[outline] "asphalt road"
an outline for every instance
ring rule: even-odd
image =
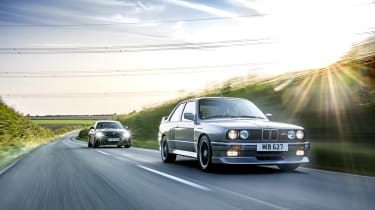
[[[74,134],[70,134],[57,141],[39,148],[24,158],[0,176],[0,209],[39,209],[179,209],[227,209],[341,209],[375,209],[375,178],[300,168],[294,172],[281,172],[275,168],[269,167],[235,167],[231,166],[218,168],[214,173],[205,173],[200,170],[195,161],[185,158],[178,158],[176,164],[163,164],[158,151],[133,148],[87,148],[87,144],[75,140]]]

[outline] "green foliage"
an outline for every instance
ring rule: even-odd
[[[346,143],[313,141],[312,145],[311,156],[310,154],[311,162],[308,167],[322,168],[321,169],[337,171],[353,173],[375,176],[375,157],[374,146],[370,144],[366,144]]]
[[[68,125],[89,125],[94,124],[96,120],[77,119],[41,119],[40,119],[34,119],[36,120],[32,120],[32,122],[39,125],[42,124],[51,124]]]
[[[7,106],[2,102],[0,102],[0,143],[5,143],[9,141],[19,141],[30,140],[36,138],[47,138],[51,137],[55,134],[50,130],[45,129],[34,124],[28,119],[22,116],[12,109]]]
[[[139,140],[133,139],[132,142],[132,146],[146,148],[151,149],[155,149],[155,150],[159,149],[159,146],[157,141],[153,140],[143,141],[145,140]]]
[[[84,128],[80,130],[78,135],[78,139],[81,140],[85,141],[89,138],[88,137],[89,128]]]
[[[299,73],[287,74],[259,82],[255,83],[240,83],[239,85],[224,83],[223,88],[228,90],[224,93],[223,91],[213,91],[207,92],[201,95],[208,96],[219,96],[247,98],[252,101],[266,113],[272,113],[274,121],[286,122],[301,125],[306,129],[309,137],[327,141],[340,142],[343,138],[347,141],[351,142],[374,143],[370,137],[375,136],[375,133],[372,128],[375,123],[375,103],[370,102],[374,100],[375,96],[366,97],[366,107],[361,97],[362,84],[356,82],[348,75],[352,75],[356,73],[358,69],[345,69],[346,73],[333,78],[335,83],[333,87],[329,88],[327,77],[333,72],[321,72],[321,70],[307,71]],[[128,115],[117,116],[117,119],[130,128],[135,139],[149,140],[157,138],[158,127],[163,116],[167,116],[178,102],[185,99],[181,99],[176,101]],[[288,84],[282,89],[277,90],[277,87],[283,86],[283,84]],[[331,95],[331,91],[335,91],[335,96]]]
[[[53,140],[58,134],[62,134],[75,129],[77,129],[80,127],[67,127],[53,131],[49,129],[44,128],[37,125],[32,122],[28,118],[24,117],[18,113],[13,109],[9,107],[0,100],[0,169],[11,163],[11,162],[35,148],[41,145],[49,142]]]
[[[132,138],[137,139],[152,140],[157,138],[158,128],[159,125],[163,116],[168,116],[171,111],[177,102],[172,102],[160,106],[155,108],[151,108],[138,112],[128,115],[115,117],[117,118],[114,119],[120,121],[123,125],[128,126],[132,135]]]
[[[82,126],[78,125],[76,126],[70,126],[64,127],[57,129],[53,130],[53,132],[57,135],[59,135],[67,133],[74,130],[78,130],[82,128]]]

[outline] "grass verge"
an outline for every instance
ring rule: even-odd
[[[371,176],[375,176],[375,150],[374,145],[370,144],[364,144],[348,143],[340,142],[342,143],[330,142],[312,142],[311,145],[310,155],[311,163],[304,165],[307,167],[327,170]]]
[[[158,150],[159,148],[159,146],[157,140],[141,140],[133,139],[132,142],[132,146],[143,148],[153,149]]]
[[[34,123],[38,125],[43,124],[56,124],[63,125],[61,124],[74,125],[91,125],[95,123],[97,121],[95,120],[91,120],[73,119],[62,120],[60,119],[45,119],[39,120],[39,119],[37,120],[30,120]]]
[[[0,146],[0,170],[4,169],[6,167],[16,160],[25,155],[29,153],[35,149],[39,147],[55,140],[56,140],[56,138],[53,138],[49,139],[40,139],[34,140],[16,141],[8,143],[2,143]]]

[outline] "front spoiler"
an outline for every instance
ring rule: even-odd
[[[128,145],[130,141],[130,139],[125,139],[117,141],[109,141],[106,139],[99,139],[97,140],[100,146],[101,145],[119,145],[117,146],[124,145]]]
[[[303,158],[298,157],[298,159],[294,159],[290,158],[282,160],[259,160],[255,157],[212,157],[212,163],[221,164],[240,164],[259,165],[269,165],[288,164],[295,164],[308,163],[310,158],[306,157],[301,157]]]
[[[211,142],[212,150],[212,163],[225,164],[240,164],[267,165],[290,164],[297,164],[306,163],[310,162],[308,155],[310,147],[310,142],[284,142],[289,144],[289,150],[286,152],[278,152],[266,154],[261,154],[261,152],[257,152],[257,143],[266,143],[264,142],[251,143],[231,142]],[[227,151],[234,147],[239,148],[239,157],[228,157],[226,154]],[[296,156],[296,149],[302,149],[306,152],[304,156]]]

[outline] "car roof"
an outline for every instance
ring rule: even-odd
[[[181,103],[192,101],[197,101],[203,99],[243,99],[248,100],[244,98],[228,97],[195,97],[197,98],[193,98],[185,100],[180,102]]]
[[[96,121],[96,123],[107,122],[116,122],[121,123],[119,121],[109,120],[99,120],[101,121]]]

